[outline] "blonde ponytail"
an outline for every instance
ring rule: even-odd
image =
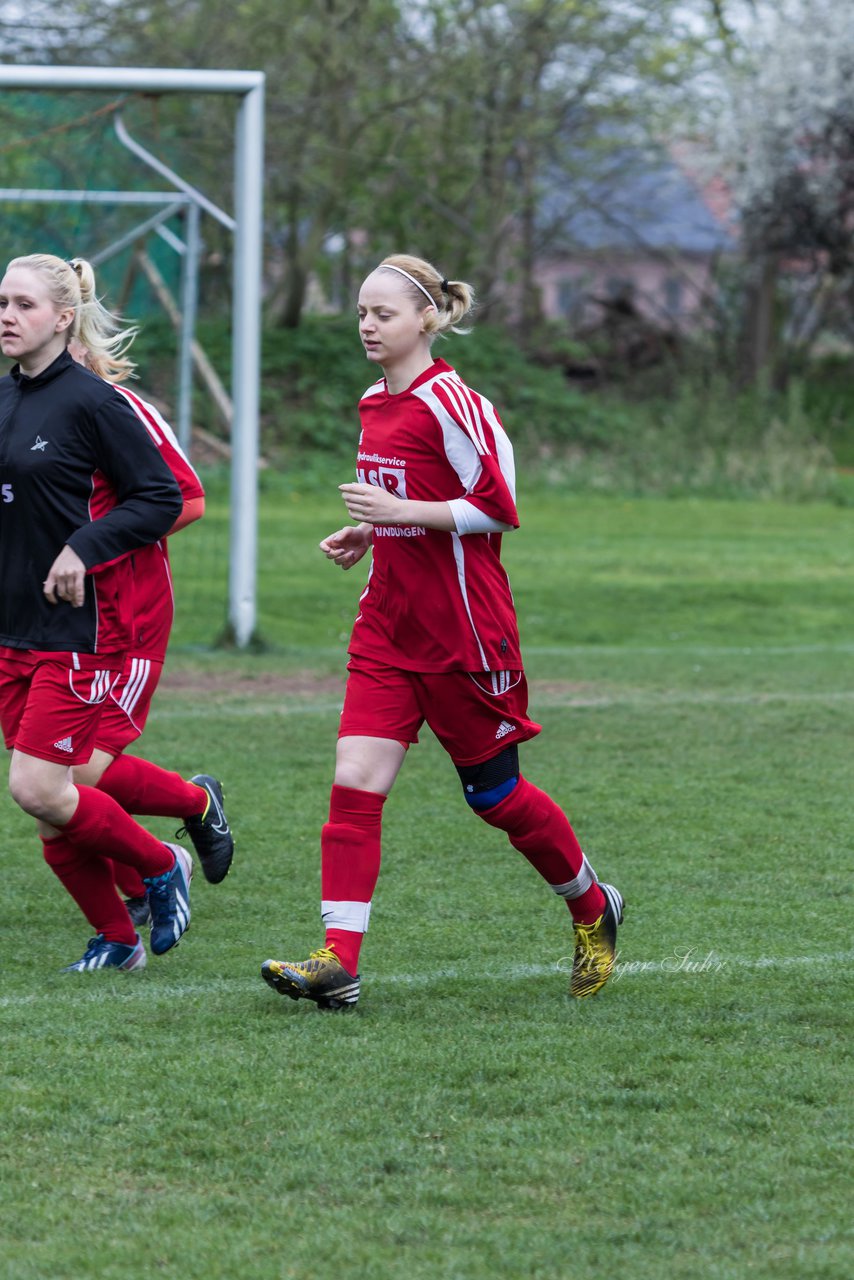
[[[376,269],[390,268],[410,279],[413,299],[419,309],[424,306],[424,295],[433,302],[435,310],[424,310],[424,330],[431,338],[447,332],[466,333],[470,331],[459,327],[461,321],[472,312],[475,302],[474,288],[466,282],[445,279],[437,268],[425,260],[411,255],[395,254],[384,259]]]
[[[126,354],[139,331],[135,326],[124,327],[121,318],[106,309],[96,296],[94,270],[87,260],[73,257],[68,265],[79,281],[80,301],[70,337],[76,340],[86,351],[86,363],[93,372],[108,381],[120,383],[134,376],[135,364]]]

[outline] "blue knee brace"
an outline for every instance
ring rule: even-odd
[[[512,743],[493,758],[475,765],[456,765],[463,788],[466,801],[476,811],[492,808],[509,795],[518,783],[519,775],[518,746]]]

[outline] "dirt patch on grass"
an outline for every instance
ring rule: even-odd
[[[600,682],[586,682],[551,680],[529,680],[529,691],[532,703],[537,700],[584,705],[595,703],[611,697],[613,693],[613,686]]]
[[[163,691],[192,696],[200,695],[220,701],[245,698],[257,702],[307,699],[343,695],[345,676],[319,675],[309,669],[285,674],[272,672],[210,671],[184,669],[165,672],[161,682]],[[531,702],[589,705],[608,698],[613,690],[600,683],[548,680],[529,681]]]
[[[320,676],[309,670],[281,675],[273,672],[248,673],[223,671],[178,670],[164,673],[160,687],[167,692],[190,695],[200,694],[220,700],[245,697],[256,701],[336,695],[344,693],[344,678],[336,676]]]

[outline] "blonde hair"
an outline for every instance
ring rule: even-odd
[[[454,281],[445,279],[440,271],[426,260],[408,254],[395,254],[387,257],[378,265],[377,270],[387,267],[411,277],[415,283],[407,282],[406,286],[419,310],[424,306],[425,294],[434,304],[435,310],[426,311],[424,318],[424,329],[431,339],[446,332],[466,333],[470,330],[460,328],[459,324],[474,309],[475,297],[474,288],[464,281]]]
[[[6,269],[21,268],[35,272],[46,280],[50,298],[59,310],[73,308],[74,318],[66,333],[66,346],[75,340],[86,352],[85,364],[99,377],[112,382],[122,382],[134,376],[135,364],[126,354],[139,330],[134,326],[125,326],[121,318],[107,310],[96,296],[94,270],[88,261],[77,257],[68,261],[51,254],[33,254],[13,259]]]

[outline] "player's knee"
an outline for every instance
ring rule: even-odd
[[[9,790],[13,800],[24,812],[38,819],[49,820],[48,814],[52,814],[52,803],[55,797],[46,790],[40,780],[22,771],[11,771],[9,779]]]
[[[9,776],[9,791],[16,804],[26,813],[38,820],[53,824],[58,824],[68,819],[64,816],[66,806],[65,801],[68,782],[62,778],[58,779],[45,771],[38,763],[30,759],[15,756],[12,761]]]
[[[518,745],[512,744],[488,760],[475,765],[456,765],[457,771],[461,781],[466,801],[475,811],[491,809],[507,797],[517,785],[519,777]]]

